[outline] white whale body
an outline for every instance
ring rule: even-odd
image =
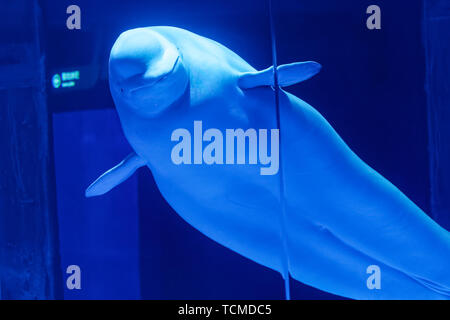
[[[450,238],[448,232],[439,226],[399,190],[355,155],[323,117],[311,105],[280,89],[280,141],[269,139],[271,130],[278,130],[275,109],[273,68],[257,71],[235,53],[218,43],[185,30],[172,27],[150,27],[130,30],[121,34],[110,52],[110,88],[125,135],[135,152],[95,181],[86,191],[87,196],[101,195],[127,179],[138,167],[146,166],[151,170],[162,195],[183,219],[207,236],[234,251],[285,276],[288,272],[294,279],[323,290],[350,298],[366,299],[447,299],[450,295]],[[239,155],[237,148],[232,159],[220,150],[217,139],[231,129],[249,133],[245,141],[249,143],[253,131],[266,130],[266,149],[257,144]],[[308,79],[320,70],[320,65],[314,61],[278,66],[278,86],[283,87]],[[279,171],[263,176],[259,170],[264,166],[260,158],[250,163],[251,155],[274,155],[278,143],[284,184],[281,190]],[[373,265],[379,266],[381,274],[381,289],[371,290],[367,284],[367,268]],[[187,134],[172,135],[179,128],[189,130],[191,142],[187,143]],[[193,125],[201,120],[203,133],[195,135]],[[177,161],[173,161],[173,150],[178,145],[175,154]]]

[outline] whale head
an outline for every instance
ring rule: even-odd
[[[123,32],[115,42],[111,51],[109,62],[109,79],[111,92],[116,105],[130,110],[143,117],[156,117],[182,97],[188,85],[189,79],[187,71],[183,63],[182,58],[177,47],[157,32],[148,28],[138,28]]]

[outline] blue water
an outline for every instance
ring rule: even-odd
[[[121,131],[119,121],[113,109],[64,113],[54,115],[54,140],[58,219],[61,256],[61,266],[65,283],[67,265],[78,265],[81,269],[81,290],[68,290],[65,285],[64,299],[136,299],[140,297],[138,206],[137,195],[137,177],[133,177],[104,197],[94,200],[85,198],[84,190],[91,180],[101,172],[105,167],[109,167],[120,160],[130,149]]]

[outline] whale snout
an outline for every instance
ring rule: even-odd
[[[110,57],[110,73],[120,80],[125,80],[135,76],[144,74],[152,61],[156,61],[161,57],[163,48],[156,38],[149,36],[145,37],[146,34],[141,32],[134,32],[134,30],[123,32],[113,46]]]
[[[172,68],[179,55],[177,49],[163,37],[156,32],[145,28],[127,30],[118,37],[111,51],[109,66],[111,75],[115,77],[118,82],[126,82],[127,80],[140,78],[149,81],[155,80],[169,72]]]
[[[131,108],[148,114],[157,113],[169,106],[179,97],[183,94],[188,81],[188,77],[177,48],[163,36],[150,28],[139,28],[126,31],[119,36],[112,49],[109,63],[110,85],[113,96],[126,101]]]

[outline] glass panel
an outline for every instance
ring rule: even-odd
[[[299,115],[295,117],[291,111],[281,111],[281,140],[286,187],[288,203],[295,203],[299,209],[286,219],[292,224],[299,217],[307,216],[330,232],[328,238],[319,232],[316,244],[300,245],[302,241],[290,239],[293,251],[297,253],[298,267],[291,256],[291,266],[298,269],[296,277],[315,287],[349,297],[364,297],[346,290],[356,289],[351,284],[352,279],[359,278],[355,286],[360,285],[368,292],[365,282],[367,278],[365,267],[351,273],[346,273],[354,264],[344,265],[347,261],[344,256],[331,258],[342,253],[347,249],[334,247],[336,242],[327,239],[333,236],[342,225],[325,217],[327,212],[346,221],[343,212],[355,212],[347,223],[354,225],[353,235],[358,228],[358,213],[361,207],[371,205],[358,202],[356,193],[349,191],[347,182],[354,178],[355,172],[344,165],[343,157],[353,157],[351,151],[341,151],[340,142],[331,142],[335,137],[334,130],[362,160],[394,184],[425,212],[430,213],[426,98],[423,81],[425,75],[423,47],[421,41],[421,1],[408,2],[408,6],[391,1],[377,1],[381,11],[381,29],[369,29],[366,23],[370,15],[366,13],[370,3],[363,1],[308,1],[282,0],[274,2],[274,12],[279,65],[302,61],[316,61],[322,65],[321,71],[309,80],[284,88],[288,92],[305,101],[313,108],[303,106]],[[294,281],[292,291],[292,298],[337,298]],[[317,252],[313,245],[320,247],[328,256],[314,259],[310,256]],[[308,232],[300,223],[296,228],[298,234]],[[311,235],[303,239],[304,244],[315,238]],[[387,202],[381,197],[374,199],[378,203]],[[315,114],[315,108],[326,121]],[[285,150],[290,146],[295,146],[290,152]],[[361,188],[368,187],[362,182]],[[334,129],[329,128],[326,120]],[[340,168],[334,171],[330,167]]]

